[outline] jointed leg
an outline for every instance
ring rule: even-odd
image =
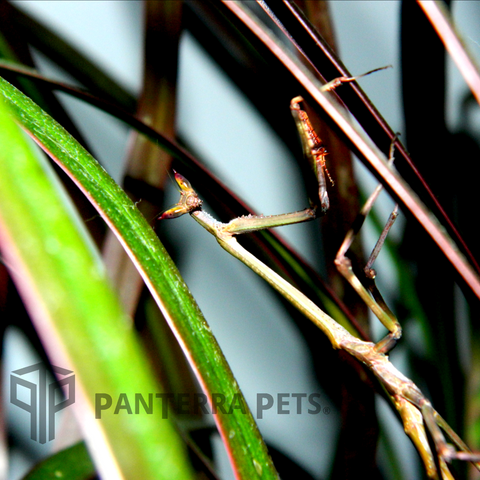
[[[306,112],[300,108],[300,104],[304,100],[300,96],[292,99],[290,106],[291,112],[293,116],[301,139],[304,155],[307,159],[318,183],[318,195],[320,202],[320,206],[322,213],[326,213],[330,205],[328,196],[325,172],[333,185],[333,182],[326,168],[326,158],[328,152],[322,141],[316,133],[312,125]],[[310,199],[315,204],[317,203],[316,199]]]
[[[332,91],[339,86],[345,83],[351,82],[375,72],[393,67],[390,65],[382,67],[377,68],[360,75],[352,77],[338,77],[329,82],[323,86],[322,90],[327,91]]]
[[[429,400],[424,397],[419,391],[407,388],[403,392],[403,399],[416,407],[421,414],[424,423],[430,434],[434,444],[440,470],[442,474],[442,478],[452,478],[449,470],[447,464],[454,460],[468,461],[472,462],[475,467],[480,471],[480,454],[472,452],[468,447],[441,416],[436,411]],[[458,452],[451,444],[446,442],[442,429],[459,450]],[[405,430],[407,430],[405,421],[404,420]]]
[[[372,267],[373,262],[374,262],[397,215],[398,206],[395,207],[375,247],[365,268],[366,276],[368,283],[368,291],[363,285],[353,271],[351,262],[346,253],[350,247],[355,237],[359,232],[366,218],[382,189],[380,184],[367,201],[357,217],[352,228],[347,234],[336,256],[335,263],[340,272],[352,286],[367,305],[382,323],[389,331],[389,334],[376,345],[377,352],[385,353],[391,350],[395,345],[402,333],[400,324],[394,315],[387,306],[382,297],[375,284],[375,272]],[[393,147],[394,143],[392,142],[389,164],[393,164]]]
[[[318,197],[320,201],[320,208],[324,215],[330,206],[327,188],[326,176],[333,187],[334,183],[326,167],[326,157],[328,153],[327,149],[320,138],[315,131],[305,110],[302,109],[300,105],[304,100],[300,95],[291,100],[290,107],[293,116],[300,136],[304,155],[307,159],[318,183]],[[326,84],[322,87],[322,91],[332,91],[344,83],[348,83],[375,72],[390,67],[390,66],[375,69],[361,75],[353,77],[339,77]],[[311,202],[316,206],[317,200],[311,198]]]
[[[435,462],[425,429],[422,415],[419,409],[403,397],[399,395],[394,395],[392,398],[394,404],[401,417],[405,433],[410,437],[421,457],[427,474],[429,478],[438,478]]]
[[[316,219],[316,209],[308,208],[300,211],[284,214],[266,216],[264,215],[249,215],[236,218],[226,224],[222,224],[222,231],[226,233],[235,234],[239,234],[251,232],[269,228],[300,223]],[[191,213],[201,208],[202,202],[188,180],[178,173],[174,172],[176,182],[179,188],[180,195],[180,199],[178,203],[163,213],[159,218],[161,220],[175,218],[187,213]]]
[[[470,449],[465,443],[440,415],[435,409],[433,415],[434,419],[437,424],[446,434],[459,450],[454,457],[459,460],[472,462],[476,468],[480,471],[480,454],[472,452]]]

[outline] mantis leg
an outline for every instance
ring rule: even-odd
[[[453,478],[448,468],[447,464],[453,460],[471,461],[475,467],[480,471],[480,454],[472,452],[468,447],[441,416],[436,411],[429,400],[425,398],[418,389],[406,387],[402,393],[402,402],[408,402],[412,407],[416,407],[417,411],[423,419],[423,423],[427,428],[432,438],[438,460],[438,464],[443,479],[448,479]],[[425,462],[427,473],[429,469],[426,462],[427,455],[422,455],[421,447],[417,443],[422,437],[421,431],[416,439],[411,436],[407,430],[407,423],[403,417],[401,408],[397,408],[401,415],[404,422],[406,433],[410,435]],[[454,447],[446,442],[442,429],[456,445],[459,451],[456,451]],[[395,397],[395,401],[399,400]]]
[[[421,457],[427,474],[429,478],[438,478],[437,471],[432,452],[425,429],[422,414],[415,406],[403,397],[395,394],[392,398],[394,404],[402,419],[405,433],[410,437]]]
[[[355,237],[359,232],[367,216],[374,204],[383,187],[379,184],[363,207],[352,227],[347,234],[336,256],[335,263],[338,269],[366,304],[388,330],[389,334],[376,344],[376,348],[379,353],[385,353],[391,350],[401,336],[402,332],[400,324],[383,299],[375,284],[375,272],[372,266],[382,247],[388,233],[397,215],[398,205],[396,205],[377,243],[374,248],[365,268],[365,272],[368,284],[368,291],[353,271],[351,260],[346,255]],[[390,166],[393,162],[393,142],[392,142],[390,154]]]
[[[320,207],[323,214],[328,210],[330,205],[328,195],[325,175],[326,173],[333,185],[333,182],[326,168],[326,162],[325,157],[329,154],[322,141],[315,132],[306,112],[300,108],[300,103],[304,101],[302,97],[296,97],[291,100],[290,108],[293,116],[301,139],[304,156],[308,159],[310,166],[314,173],[318,184],[318,192],[320,203]]]
[[[328,153],[327,149],[320,138],[315,131],[305,110],[302,109],[300,105],[304,100],[300,95],[291,100],[290,107],[293,116],[299,133],[305,158],[309,161],[309,163],[318,183],[318,194],[322,214],[326,213],[330,205],[327,189],[326,176],[333,187],[334,183],[326,167],[326,157]],[[352,82],[362,77],[383,69],[391,67],[387,66],[372,70],[359,76],[351,77],[339,77],[329,82],[322,87],[322,91],[332,91],[344,83]]]
[[[234,234],[241,234],[275,227],[300,223],[313,220],[317,217],[316,210],[312,208],[308,208],[303,210],[295,212],[283,214],[266,216],[264,215],[249,215],[236,218],[226,224],[222,224],[222,230],[227,233]],[[175,179],[179,188],[180,195],[180,199],[178,203],[163,213],[159,218],[161,220],[175,218],[187,213],[191,213],[201,209],[202,202],[192,187],[188,180],[178,173],[174,171]]]
[[[339,86],[345,83],[351,82],[375,72],[383,70],[388,68],[392,68],[392,65],[388,65],[386,66],[377,68],[360,75],[352,77],[346,77],[344,76],[336,78],[324,85],[322,89],[324,91],[332,91]]]
[[[458,460],[469,461],[473,463],[476,468],[480,471],[480,456],[478,453],[472,452],[466,444],[441,416],[438,412],[434,410],[433,413],[434,419],[438,426],[442,428],[442,429],[459,450],[455,456]]]

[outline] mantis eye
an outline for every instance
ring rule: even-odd
[[[179,217],[189,212],[188,211],[185,207],[178,204],[165,211],[160,215],[159,220],[170,219]]]
[[[175,179],[177,183],[180,188],[181,193],[184,192],[193,192],[193,189],[189,181],[183,176],[174,170],[174,173]]]

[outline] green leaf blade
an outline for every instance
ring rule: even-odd
[[[230,457],[237,477],[242,479],[265,478],[277,478],[277,474],[257,427],[225,358],[200,310],[183,281],[176,267],[156,235],[133,203],[102,167],[59,125],[29,99],[5,81],[0,79],[0,89],[18,122],[60,165],[86,194],[121,242],[136,265],[182,347],[209,399],[215,394],[222,394],[227,406],[239,401],[244,408],[220,410],[214,416]],[[129,368],[133,375],[137,374],[135,368]]]
[[[100,420],[95,418],[95,394],[106,391],[115,402],[121,393],[152,392],[160,391],[129,322],[109,284],[99,258],[85,241],[86,235],[80,231],[78,220],[72,219],[72,211],[65,207],[65,198],[46,161],[34,154],[16,125],[12,121],[1,101],[0,120],[0,170],[0,216],[2,252],[10,268],[52,362],[74,371],[76,382],[76,411],[93,456],[101,474],[106,478],[129,478],[176,479],[193,478],[183,443],[169,420],[161,418],[160,411],[155,415],[115,415],[111,411]],[[42,125],[42,117],[37,117],[38,123]]]

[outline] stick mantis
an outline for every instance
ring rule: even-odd
[[[269,216],[251,215],[236,218],[227,223],[221,223],[202,209],[202,201],[187,179],[175,171],[175,179],[180,191],[180,202],[160,215],[160,220],[174,218],[189,213],[193,219],[214,236],[222,248],[241,261],[272,286],[318,327],[328,338],[334,349],[343,349],[362,363],[374,374],[401,417],[406,434],[411,438],[423,462],[428,478],[454,479],[447,465],[453,460],[471,461],[480,470],[480,454],[473,453],[433,407],[431,403],[414,383],[400,372],[389,360],[388,353],[401,337],[402,331],[399,322],[385,303],[375,284],[375,273],[372,266],[397,215],[398,205],[393,211],[365,267],[365,287],[353,271],[351,263],[346,254],[383,187],[378,186],[369,198],[360,212],[357,220],[347,234],[336,256],[335,263],[338,269],[367,305],[387,329],[389,333],[377,343],[360,340],[352,335],[302,293],[240,245],[236,239],[237,235],[255,231],[313,220],[325,214],[330,206],[326,178],[333,184],[325,164],[327,150],[313,128],[306,112],[301,107],[302,97],[296,97],[291,100],[290,108],[300,136],[304,153],[310,164],[318,182],[318,201],[313,201],[311,207],[297,212]],[[355,80],[360,77],[340,77],[322,87],[327,91],[331,91],[341,84]],[[393,142],[391,143],[389,166],[393,163]],[[454,445],[447,443],[444,432]],[[429,440],[429,435],[432,441],[433,452]]]

